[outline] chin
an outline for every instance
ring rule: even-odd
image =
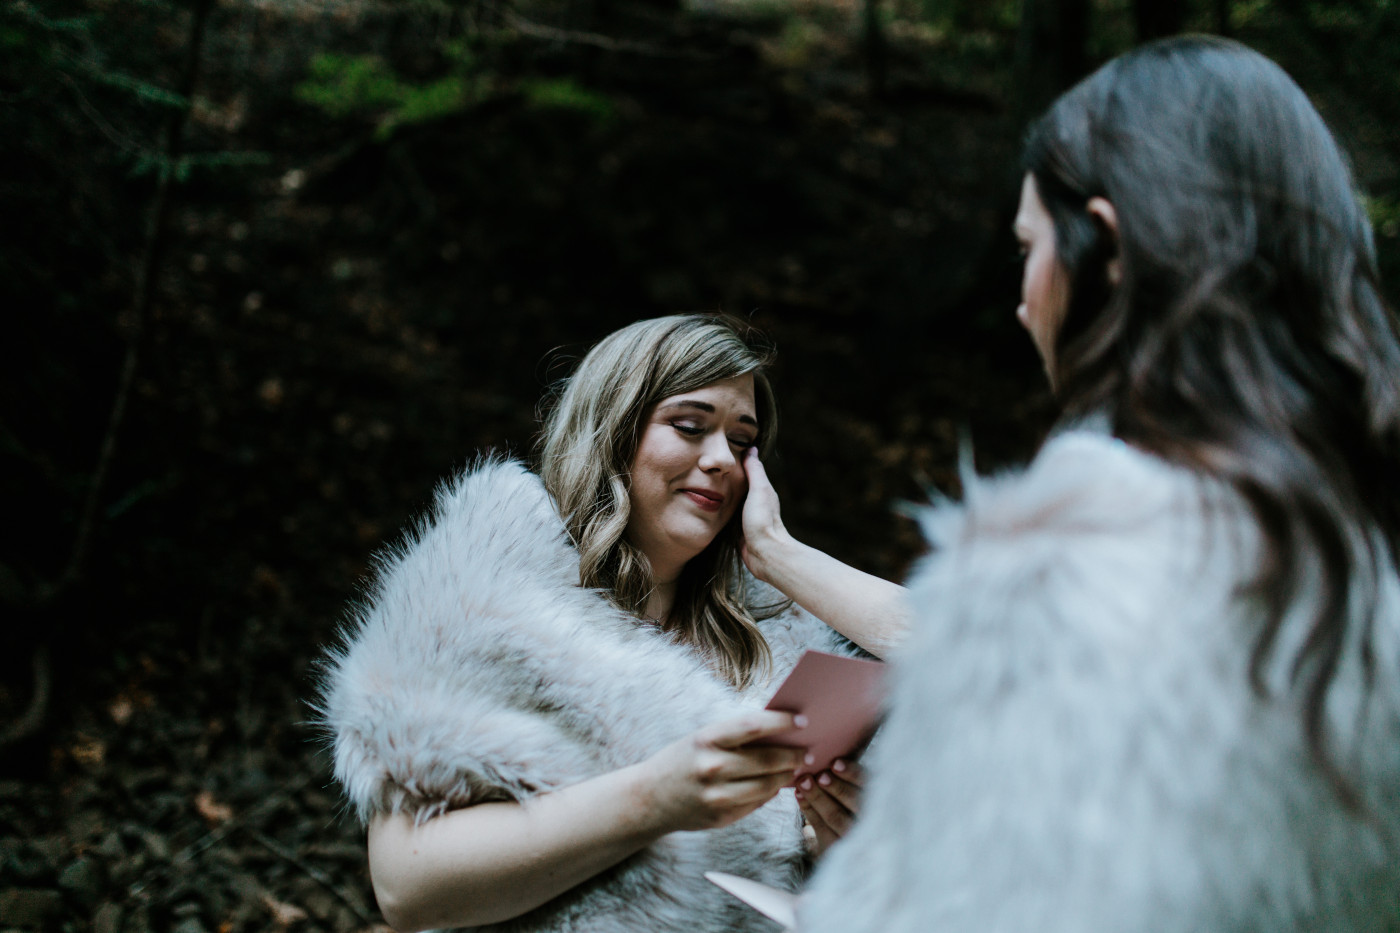
[[[718,529],[710,527],[699,529],[692,528],[678,529],[671,538],[678,548],[683,548],[691,554],[691,559],[698,555],[711,545],[718,536]]]

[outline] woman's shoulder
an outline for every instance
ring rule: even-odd
[[[926,511],[920,518],[926,534],[935,547],[957,542],[1010,542],[1022,547],[1028,539],[1095,536],[1145,528],[1172,514],[1179,514],[1183,505],[1209,491],[1198,475],[1135,448],[1111,435],[1085,430],[1069,430],[1050,438],[1027,468],[986,477],[963,475],[964,498],[961,503],[944,503]]]
[[[1072,653],[1077,645],[1135,644],[1140,651],[1160,638],[1152,621],[1165,605],[1174,605],[1180,632],[1226,609],[1248,567],[1258,533],[1241,500],[1227,488],[1104,434],[1069,430],[1052,438],[1024,471],[988,478],[966,479],[964,501],[931,508],[920,519],[932,547],[909,582],[920,621],[911,643],[936,652],[965,636],[1032,647],[1048,656]],[[1229,628],[1217,626],[1211,638],[1224,637]]]
[[[416,578],[441,572],[453,575],[469,572],[473,578],[503,572],[515,577],[525,572],[572,583],[576,579],[577,559],[558,513],[540,478],[517,460],[484,456],[437,485],[431,507],[399,539],[375,556],[376,577],[371,586],[372,594],[381,595],[405,574]]]
[[[509,546],[514,538],[519,536],[556,538],[563,534],[562,523],[540,477],[517,460],[493,456],[482,456],[472,464],[439,483],[435,491],[432,510],[427,520],[430,525],[453,525],[472,526],[493,537],[507,533],[500,545]]]

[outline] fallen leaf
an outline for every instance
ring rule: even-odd
[[[117,725],[123,725],[130,720],[134,712],[135,707],[133,702],[127,696],[118,696],[108,707],[109,714]]]
[[[72,757],[81,764],[88,767],[99,768],[104,764],[106,747],[100,739],[80,734],[69,750]]]
[[[277,900],[269,894],[263,894],[263,901],[273,916],[274,921],[278,927],[285,928],[293,924],[306,919],[308,915],[305,910],[295,905]]]
[[[233,814],[232,808],[217,801],[209,791],[204,790],[197,795],[194,801],[195,809],[204,820],[213,827],[232,818]]]

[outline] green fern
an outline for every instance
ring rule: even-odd
[[[612,98],[583,86],[571,78],[557,79],[539,79],[523,81],[521,87],[528,102],[534,107],[566,109],[586,114],[599,121],[609,120],[615,115],[616,106]]]
[[[405,93],[404,85],[379,56],[324,53],[314,57],[310,63],[310,77],[295,88],[297,98],[317,107],[333,117],[342,118],[365,112],[392,107],[400,103]]]

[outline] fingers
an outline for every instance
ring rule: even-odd
[[[796,788],[797,798],[803,815],[812,832],[812,844],[815,852],[820,853],[833,842],[847,833],[853,824],[859,808],[860,789],[864,779],[864,771],[854,764],[843,760],[833,764],[832,770],[805,776],[798,783]]]
[[[837,776],[848,782],[863,786],[866,781],[866,773],[863,768],[858,762],[838,757],[833,763],[830,770]]]
[[[849,831],[855,819],[854,813],[821,788],[815,786],[811,789],[800,791],[799,805],[804,816],[816,832],[819,842],[825,842],[829,838],[839,838]]]
[[[744,460],[744,467],[751,489],[756,486],[767,488],[772,488],[766,473],[766,469],[762,463],[756,447],[749,447],[745,453]]]
[[[714,724],[700,733],[701,741],[719,748],[734,749],[752,743],[759,743],[763,740],[806,727],[807,721],[804,715],[761,709],[738,718]]]
[[[771,799],[786,786],[790,778],[790,774],[779,773],[768,774],[738,781],[732,781],[723,786],[722,797],[729,808],[744,807],[754,809]]]
[[[774,798],[791,779],[791,772],[786,770],[771,774],[766,774],[740,780],[731,780],[707,785],[699,794],[697,802],[701,809],[702,817],[692,828],[715,828],[726,825],[747,815]]]
[[[804,836],[807,840],[810,849],[814,855],[820,855],[835,842],[840,838],[840,834],[834,831],[808,802],[804,798],[799,798],[799,805],[804,821]]]
[[[816,787],[824,793],[818,795],[817,799],[830,798],[832,802],[853,817],[859,810],[861,786],[846,781],[834,776],[829,772],[823,772],[815,778]]]

